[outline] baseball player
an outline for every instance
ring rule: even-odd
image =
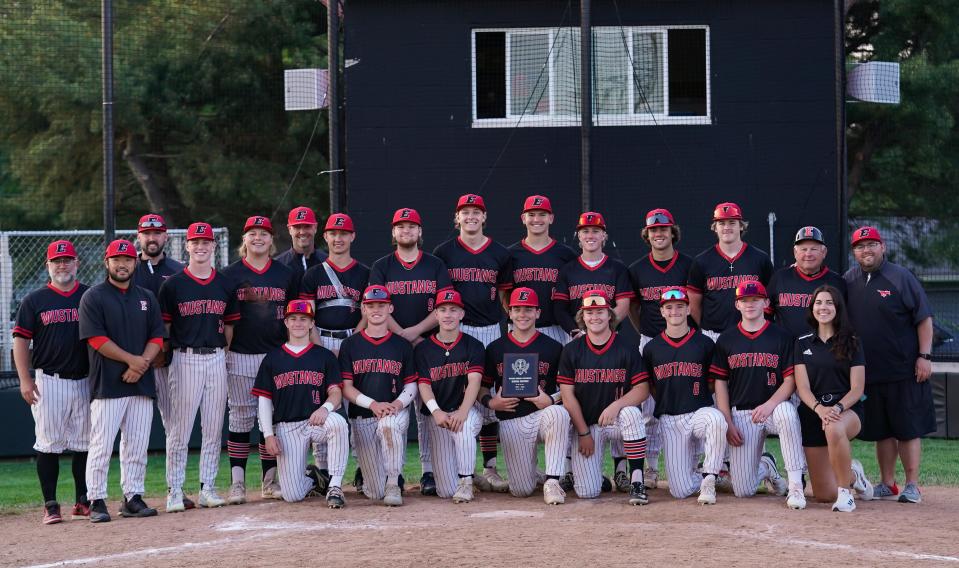
[[[576,253],[568,246],[552,238],[549,233],[554,217],[549,199],[541,195],[533,195],[526,198],[521,218],[527,232],[526,237],[509,247],[511,258],[513,284],[517,287],[525,287],[533,289],[539,298],[546,300],[551,299],[561,269],[576,258]],[[565,345],[570,339],[569,335],[557,322],[551,308],[540,309],[540,316],[536,323],[537,330]]]
[[[794,265],[780,269],[774,273],[767,288],[773,320],[796,337],[810,333],[811,329],[807,319],[813,291],[821,285],[829,285],[839,289],[845,299],[846,293],[846,283],[842,276],[829,269],[824,263],[827,253],[827,249],[821,230],[812,226],[807,226],[798,230],[795,236],[793,249],[795,261]]]
[[[515,497],[526,497],[532,494],[537,484],[537,441],[544,441],[546,458],[546,480],[543,487],[545,504],[561,504],[565,502],[565,492],[558,482],[565,472],[565,462],[571,418],[564,408],[558,404],[560,397],[556,384],[556,374],[563,345],[535,329],[541,315],[538,296],[532,288],[518,287],[511,292],[509,300],[509,317],[512,323],[512,330],[489,345],[486,352],[485,369],[480,396],[480,404],[495,411],[499,421],[506,465],[509,476],[509,490]],[[504,374],[504,358],[506,354],[535,354],[539,387],[539,396],[527,399],[501,397],[500,390]]]
[[[805,466],[799,418],[795,407],[789,400],[795,389],[793,373],[793,353],[794,339],[784,330],[765,320],[764,313],[769,303],[764,285],[757,281],[744,281],[735,287],[735,306],[742,316],[742,322],[722,333],[717,341],[710,373],[715,380],[716,405],[726,419],[730,461],[730,473],[734,494],[741,498],[755,494],[759,482],[765,480],[776,494],[788,495],[786,505],[794,509],[803,509],[806,505],[801,478]],[[769,433],[778,434],[788,476],[788,486],[780,476],[774,458],[762,450],[765,438]]]
[[[266,441],[267,450],[278,458],[278,470],[283,499],[288,502],[299,501],[310,495],[325,493],[328,506],[337,509],[345,506],[345,499],[341,488],[349,453],[349,435],[346,420],[335,411],[341,400],[341,373],[335,357],[330,351],[310,341],[314,313],[312,304],[303,300],[293,300],[286,306],[284,323],[290,337],[282,347],[270,351],[261,362],[252,392],[259,398],[258,411],[260,427]],[[306,465],[307,450],[314,443],[326,443],[331,476],[328,482],[320,477],[318,468],[314,464]]]
[[[736,326],[741,317],[734,307],[736,285],[746,281],[757,281],[766,286],[774,270],[768,255],[743,241],[742,236],[748,228],[748,221],[744,220],[741,208],[734,203],[727,202],[716,205],[713,213],[711,229],[716,235],[718,242],[694,258],[689,274],[687,289],[690,299],[690,309],[692,317],[699,325],[702,332],[715,341],[722,332]]]
[[[483,234],[487,216],[485,204],[481,195],[467,194],[459,197],[454,217],[454,223],[460,235],[437,246],[433,253],[447,265],[454,289],[459,292],[465,304],[466,314],[461,326],[463,332],[480,340],[485,347],[501,336],[500,322],[503,318],[503,304],[512,285],[509,250]],[[481,491],[507,492],[509,488],[507,483],[496,471],[498,424],[492,410],[484,407],[480,411],[483,421],[479,439],[484,468],[483,473],[475,477],[474,481]]]
[[[656,398],[655,413],[666,452],[666,467],[670,493],[677,498],[686,498],[699,490],[698,503],[706,505],[716,504],[716,479],[722,469],[726,446],[727,426],[722,414],[714,407],[708,381],[708,375],[713,356],[714,342],[688,325],[689,299],[684,287],[675,287],[662,290],[660,301],[660,313],[667,327],[647,343],[642,356],[651,377],[652,389]],[[705,447],[705,457],[701,473],[696,471],[699,443]]]
[[[72,464],[76,497],[72,513],[74,519],[89,517],[89,502],[86,496],[85,472],[90,429],[90,383],[86,347],[79,339],[79,306],[81,297],[89,287],[77,281],[78,260],[74,246],[67,240],[57,240],[47,247],[46,266],[50,281],[47,285],[31,292],[20,303],[13,332],[13,355],[20,382],[21,395],[31,408],[35,423],[37,471],[45,504],[43,524],[55,524],[62,521],[57,491],[61,454],[68,450],[73,453]]]
[[[85,475],[90,504],[90,521],[97,523],[111,521],[105,502],[110,461],[118,430],[121,434],[120,449],[121,483],[123,494],[120,516],[141,517],[156,516],[157,510],[143,502],[148,446],[153,416],[153,401],[155,386],[151,362],[161,349],[165,332],[158,303],[155,296],[145,289],[131,284],[136,265],[136,252],[133,244],[125,240],[114,240],[107,248],[105,256],[107,280],[86,291],[79,303],[79,338],[88,344],[92,398],[90,408],[90,443]]]
[[[672,287],[685,287],[692,258],[675,250],[675,245],[680,240],[681,232],[671,213],[665,209],[653,209],[646,214],[645,225],[641,233],[643,240],[650,246],[651,252],[630,265],[628,270],[631,282],[637,301],[631,302],[629,315],[634,326],[640,333],[640,352],[642,353],[646,344],[661,333],[666,327],[659,304],[662,290]],[[648,438],[647,467],[644,477],[647,488],[657,488],[659,475],[658,465],[661,442],[655,410],[656,399],[651,395],[642,406]]]
[[[399,479],[403,467],[409,418],[406,409],[415,398],[417,378],[413,358],[413,349],[409,342],[388,330],[388,319],[393,307],[386,287],[375,285],[366,288],[362,296],[362,309],[367,325],[365,329],[343,341],[339,354],[339,363],[343,376],[343,393],[350,403],[348,409],[359,468],[366,472],[362,489],[368,498],[382,501],[387,506],[400,506],[403,502]]]
[[[437,320],[432,313],[437,293],[453,289],[449,274],[443,261],[432,255],[422,251],[422,224],[420,216],[416,210],[404,207],[394,213],[392,221],[392,238],[396,251],[376,261],[371,268],[369,285],[384,285],[389,292],[394,309],[389,321],[390,330],[410,342],[415,346],[437,326]],[[416,416],[419,454],[422,470],[420,483],[422,495],[436,495],[436,486],[430,452],[428,416],[416,411],[414,406],[411,411]]]
[[[643,475],[646,445],[645,426],[639,406],[649,394],[648,376],[637,346],[615,333],[616,315],[605,289],[588,290],[582,295],[577,320],[584,332],[563,348],[557,377],[563,404],[568,412],[577,435],[572,460],[575,492],[579,498],[595,498],[600,494],[602,483],[602,455],[605,441],[621,440],[631,472],[629,504],[646,505],[648,501]]]
[[[291,248],[275,257],[276,261],[287,266],[293,270],[298,284],[308,269],[320,263],[326,258],[326,253],[315,248],[315,237],[318,225],[316,215],[311,208],[304,206],[297,206],[288,213],[288,222],[287,226],[292,242]]]
[[[164,322],[169,333],[173,354],[169,379],[171,399],[171,427],[167,432],[166,440],[168,493],[166,512],[182,512],[185,508],[182,489],[187,462],[189,438],[199,409],[201,418],[202,441],[199,473],[201,485],[198,503],[200,507],[217,507],[227,504],[214,488],[218,470],[222,428],[228,395],[227,373],[224,352],[232,339],[234,325],[240,318],[235,285],[229,278],[217,272],[212,266],[215,244],[211,225],[199,221],[188,226],[186,248],[190,261],[183,271],[167,279],[161,287],[159,298]]]
[[[236,288],[236,301],[240,317],[235,323],[230,348],[225,355],[227,376],[229,417],[228,450],[231,468],[231,483],[227,504],[241,504],[246,502],[246,483],[245,472],[250,449],[250,435],[257,413],[257,399],[251,392],[258,369],[266,353],[282,345],[287,337],[282,318],[287,301],[296,298],[297,288],[295,276],[290,268],[270,258],[274,251],[272,222],[265,216],[251,216],[244,224],[242,242],[239,248],[240,259],[222,271]],[[268,499],[281,499],[276,472],[276,457],[266,452],[265,445],[261,440],[259,451],[263,475],[261,495]]]
[[[454,503],[470,502],[473,498],[473,478],[476,459],[476,437],[483,421],[475,405],[481,382],[485,353],[481,342],[460,330],[460,323],[465,315],[465,308],[459,292],[447,290],[437,294],[433,313],[439,326],[439,330],[414,348],[414,357],[418,378],[418,386],[423,403],[420,410],[428,419],[423,421],[430,432],[431,452],[435,469],[436,493],[443,498],[452,498]]]

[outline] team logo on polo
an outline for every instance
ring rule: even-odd
[[[67,248],[66,243],[58,243],[56,247],[56,251],[54,251],[58,254],[67,252]]]
[[[892,294],[890,290],[877,290],[881,297],[884,298],[888,297]]]
[[[334,218],[334,221],[333,226],[336,227],[343,227],[345,224],[345,218],[341,216],[339,216]]]
[[[142,300],[140,301],[141,311],[147,311],[148,309],[148,302],[144,300]]]
[[[529,291],[520,291],[518,295],[518,301],[523,302],[525,302],[529,300]]]

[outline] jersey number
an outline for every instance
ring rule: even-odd
[[[692,392],[694,396],[698,396],[700,393],[700,383],[696,381],[693,385]]]
[[[318,405],[322,405],[323,403],[322,396],[322,392],[318,390],[314,390],[313,392],[312,390],[312,399],[314,404]]]
[[[770,386],[776,386],[777,384],[777,376],[775,372],[768,372],[767,377],[767,385]]]
[[[218,332],[219,334],[223,334],[225,325],[223,320],[221,319],[218,324]]]
[[[496,287],[491,287],[490,290],[490,301],[495,303],[497,295],[497,291]]]

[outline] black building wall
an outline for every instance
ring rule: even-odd
[[[816,224],[826,232],[831,250],[827,263],[838,267],[837,102],[835,96],[834,12],[832,0],[700,1],[618,1],[622,25],[709,25],[710,41],[712,125],[696,126],[622,126],[593,128],[593,208],[605,214],[620,255],[628,264],[647,250],[639,237],[644,212],[655,207],[669,207],[684,230],[682,249],[695,254],[716,240],[707,230],[712,207],[719,201],[738,201],[753,224],[747,238],[766,251],[769,247],[767,213],[776,212],[776,265],[791,259],[791,237],[801,225]],[[346,69],[346,150],[349,209],[360,233],[353,251],[367,263],[389,251],[389,219],[395,208],[416,207],[424,217],[427,250],[452,234],[453,207],[459,194],[482,190],[489,209],[488,233],[506,245],[524,235],[518,216],[524,195],[542,193],[552,197],[557,216],[554,235],[569,241],[579,208],[580,130],[574,127],[471,129],[471,29],[485,27],[523,27],[578,26],[578,3],[572,3],[570,20],[562,21],[566,2],[543,0],[348,0],[345,18],[345,57],[359,61]],[[619,26],[612,0],[593,0],[593,26]],[[490,171],[508,141],[497,167]]]

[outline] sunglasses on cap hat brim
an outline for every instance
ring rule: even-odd
[[[608,308],[610,307],[609,303],[605,297],[596,295],[598,296],[587,296],[582,299],[582,309],[603,308]]]
[[[752,297],[761,298],[766,298],[766,293],[759,288],[756,284],[751,283],[741,286],[737,291],[737,299],[743,299]]]
[[[669,217],[663,213],[657,213],[647,217],[645,222],[647,227],[654,226],[659,226],[672,225],[673,223]]]
[[[389,303],[390,299],[388,293],[384,290],[379,288],[375,288],[364,292],[362,299],[363,303]]]
[[[689,299],[686,293],[681,290],[674,289],[672,290],[668,290],[662,293],[660,300],[661,304],[674,301],[678,301],[688,303]]]
[[[158,220],[147,220],[142,222],[138,224],[139,229],[144,230],[161,230],[165,228],[164,223]]]

